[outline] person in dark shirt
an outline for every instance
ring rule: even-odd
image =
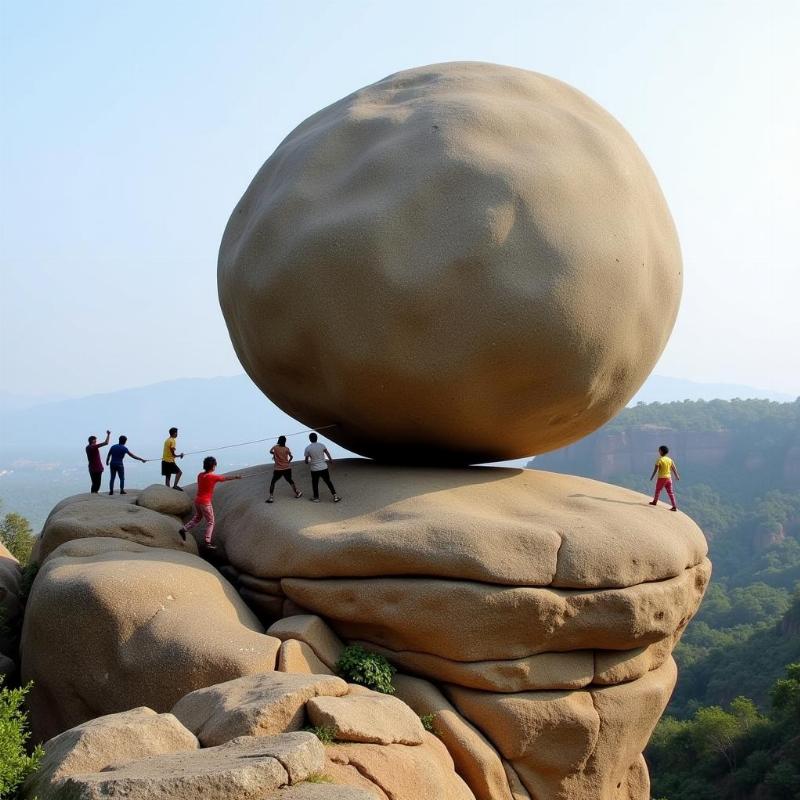
[[[103,447],[109,444],[111,432],[107,429],[107,435],[105,439],[102,443],[98,443],[96,435],[88,437],[88,444],[85,450],[88,461],[88,469],[91,481],[91,493],[98,493],[102,479],[102,474],[104,470],[102,459],[100,455],[99,448]]]
[[[123,461],[126,455],[130,455],[130,457],[143,463],[147,460],[134,454],[126,447],[127,436],[120,436],[118,444],[112,446],[109,450],[105,464],[110,465],[110,488],[109,495],[114,495],[114,486],[116,477],[119,477],[120,494],[127,494],[124,489],[125,477],[124,465]]]

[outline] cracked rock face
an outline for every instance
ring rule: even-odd
[[[622,126],[592,100],[564,83],[536,73],[489,64],[468,62],[432,65],[397,73],[351,94],[310,117],[289,134],[263,166],[232,213],[220,247],[218,273],[219,300],[239,359],[253,381],[282,409],[308,426],[337,425],[325,433],[348,449],[375,458],[418,462],[475,463],[522,457],[567,445],[599,427],[623,407],[651,371],[673,327],[682,288],[682,263],[676,232],[661,190],[645,158]]]
[[[264,471],[234,484],[216,506],[217,536],[234,568],[243,597],[265,596],[286,615],[267,630],[282,640],[282,669],[330,671],[345,641],[385,654],[398,670],[396,695],[420,715],[429,713],[459,772],[477,800],[647,800],[650,784],[641,754],[677,680],[671,650],[698,608],[710,575],[704,536],[688,517],[648,506],[649,497],[583,478],[524,470],[474,468],[426,470],[344,460],[334,464],[336,482],[345,499],[341,504],[263,503]],[[335,768],[352,776],[355,765],[341,755]],[[303,482],[303,467],[294,478]]]

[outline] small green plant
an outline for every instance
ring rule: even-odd
[[[27,715],[22,709],[25,696],[30,689],[30,685],[14,689],[8,689],[3,686],[4,677],[0,675],[0,798],[11,798],[27,776],[36,769],[43,755],[43,750],[40,744],[29,755],[26,751],[26,744],[30,735],[27,724]]]
[[[395,690],[392,684],[392,678],[396,670],[383,655],[368,651],[359,645],[350,645],[344,649],[336,665],[336,670],[340,676],[351,682],[385,694],[393,694]]]
[[[336,730],[334,727],[324,726],[308,726],[303,730],[313,733],[320,741],[324,745],[332,744],[336,738]]]
[[[333,783],[333,779],[329,776],[323,773],[314,773],[306,777],[305,782],[309,783],[322,784],[328,784]]]
[[[431,713],[429,714],[420,715],[420,720],[424,729],[429,732],[437,736],[441,733],[436,729],[435,722],[435,714]]]

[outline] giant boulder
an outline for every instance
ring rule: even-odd
[[[324,433],[349,449],[376,458],[472,463],[515,458],[559,448],[593,431],[617,413],[644,381],[664,348],[676,317],[682,286],[681,255],[672,217],[647,161],[623,127],[595,102],[567,84],[537,73],[485,63],[465,62],[433,65],[397,73],[357,91],[311,116],[290,133],[259,171],[230,217],[219,252],[218,282],[220,302],[237,355],[254,382],[285,412],[311,426],[335,425]]]

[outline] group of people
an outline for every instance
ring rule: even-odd
[[[206,520],[205,544],[208,549],[215,549],[213,538],[215,520],[212,502],[214,490],[218,483],[242,479],[241,475],[220,476],[215,473],[217,462],[214,457],[210,456],[203,459],[203,471],[198,474],[193,516],[178,532],[185,541],[187,532]],[[324,482],[331,494],[334,503],[342,499],[337,493],[330,475],[329,464],[334,460],[326,446],[318,440],[318,433],[312,432],[304,452],[304,460],[311,474],[312,502],[319,503],[319,482]],[[288,483],[297,499],[304,495],[294,481],[292,473],[293,454],[286,444],[287,436],[280,436],[270,451],[274,464],[266,504],[275,503],[274,491],[281,478]],[[650,505],[657,506],[662,491],[666,490],[671,503],[671,511],[678,511],[671,477],[680,480],[676,464],[669,456],[669,448],[663,445],[658,448],[658,456],[649,480],[657,479],[654,497]],[[182,473],[176,462],[185,455],[177,450],[178,428],[172,427],[163,446],[161,469],[167,487],[183,492],[179,484]],[[114,494],[115,479],[119,479],[120,494],[126,494],[124,460],[126,455],[145,464],[147,460],[131,452],[127,445],[127,436],[120,436],[118,443],[110,448],[105,463],[110,467],[110,495]],[[99,493],[104,468],[99,449],[109,444],[111,432],[107,430],[105,440],[99,443],[96,436],[90,436],[86,448],[92,493]]]
[[[124,460],[126,456],[146,464],[148,460],[133,453],[127,446],[127,436],[119,436],[118,443],[110,447],[104,465],[110,467],[109,495],[114,495],[115,483],[118,478],[120,494],[128,494],[125,490],[125,473]],[[162,459],[162,474],[165,478],[165,483],[169,488],[174,475],[174,489],[184,491],[178,484],[183,473],[177,465],[177,459],[183,457],[184,453],[177,453],[177,443],[178,429],[173,427],[169,431],[169,436],[164,443]],[[100,443],[94,435],[88,437],[88,444],[85,449],[91,484],[91,493],[96,494],[100,491],[104,469],[100,448],[107,446],[110,441],[111,431],[107,430],[105,440]]]
[[[217,462],[214,457],[210,456],[203,459],[203,471],[197,475],[197,492],[194,503],[194,516],[179,531],[182,538],[186,540],[186,533],[205,520],[206,524],[205,543],[209,549],[214,549],[213,536],[215,521],[212,500],[215,487],[220,482],[241,479],[241,475],[220,476],[215,473]],[[337,494],[330,475],[329,465],[333,458],[325,445],[318,440],[318,435],[313,431],[309,436],[309,443],[304,452],[304,459],[311,473],[312,493],[311,501],[319,504],[319,482],[323,481],[330,491],[334,503],[342,498]],[[273,503],[276,484],[282,479],[289,483],[297,499],[303,496],[292,478],[293,453],[286,445],[286,436],[280,436],[269,452],[273,459],[274,465],[266,503]],[[148,460],[135,454],[126,446],[127,436],[120,436],[118,443],[110,447],[106,460],[106,466],[110,466],[109,495],[114,495],[115,481],[119,480],[120,494],[126,494],[124,460],[128,456],[145,464]],[[184,491],[179,485],[182,473],[176,462],[185,455],[177,449],[178,428],[172,427],[163,445],[161,472],[165,479],[165,485],[179,491]],[[91,493],[99,493],[104,469],[100,448],[108,446],[112,432],[107,430],[105,440],[99,443],[96,436],[89,436],[86,451],[91,482]]]

